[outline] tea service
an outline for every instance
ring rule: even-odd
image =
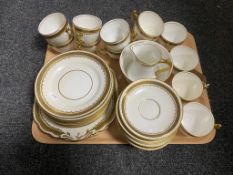
[[[179,22],[169,21],[164,23],[162,18],[154,11],[144,11],[140,13],[134,10],[131,14],[133,21],[132,28],[125,19],[117,18],[102,24],[102,20],[98,17],[90,14],[80,14],[73,17],[71,26],[63,13],[54,13],[47,16],[41,21],[38,27],[38,31],[46,40],[53,50],[62,53],[43,66],[37,76],[35,83],[35,94],[36,102],[33,109],[34,119],[42,131],[53,137],[73,141],[78,141],[86,139],[108,127],[115,118],[128,142],[135,147],[144,150],[155,150],[160,149],[171,143],[180,127],[183,133],[195,137],[203,137],[210,133],[216,126],[213,115],[209,109],[200,103],[194,102],[201,96],[208,85],[195,70],[199,62],[198,52],[182,44],[187,38],[188,32],[185,26]],[[117,77],[114,70],[101,58],[106,57],[120,60],[111,60],[119,62],[119,68],[129,84],[119,95]]]

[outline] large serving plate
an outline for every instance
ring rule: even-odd
[[[123,135],[116,121],[114,121],[108,129],[93,137],[77,142],[70,142],[59,139],[53,138],[46,134],[41,131],[33,120],[32,127],[32,132],[33,136],[37,141],[41,143],[54,144],[127,144],[127,141]],[[214,128],[207,136],[201,137],[193,137],[189,135],[184,133],[180,130],[177,133],[175,137],[172,141],[171,143],[174,144],[204,144],[209,142],[212,141],[215,136],[216,131]],[[102,55],[102,58],[109,64],[111,68],[113,68],[117,76],[120,91],[125,88],[128,84],[128,83],[121,71],[119,65],[119,60],[115,60],[110,58],[106,55]],[[207,92],[205,89],[201,96],[196,101],[206,106],[210,109],[210,106]],[[188,33],[188,37],[183,44],[192,48],[195,50],[197,50],[195,41],[192,35]],[[52,50],[48,47],[45,57],[45,63],[46,63],[54,57],[57,53],[52,52]],[[202,70],[200,64],[196,67],[195,71],[202,73]],[[170,83],[170,81],[167,82]]]

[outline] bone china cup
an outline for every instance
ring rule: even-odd
[[[103,26],[100,32],[100,36],[104,43],[107,50],[108,51],[114,54],[119,54],[130,42],[130,29],[129,25],[126,20],[122,19],[114,19],[110,21],[109,21],[103,25]]]
[[[125,48],[122,52],[120,58],[120,67],[122,71],[125,76],[129,81],[130,82],[135,81],[139,79],[150,78],[155,78],[162,81],[166,81],[169,77],[171,74],[173,67],[170,54],[169,53],[164,47],[157,43],[152,41],[145,40],[141,40],[132,43]]]
[[[167,21],[164,25],[164,30],[162,34],[161,35],[163,45],[169,50],[176,45],[183,43],[187,37],[188,33],[186,28],[185,27],[185,26],[180,23],[172,21],[168,22]]]
[[[81,15],[75,16],[72,21],[73,25],[74,36],[77,43],[78,48],[79,47],[83,46],[83,49],[91,47],[89,50],[91,50],[94,48],[93,46],[97,45],[99,41],[99,36],[100,30],[102,26],[102,22],[100,18],[99,17],[87,14],[83,14]]]
[[[198,76],[193,73],[184,71],[182,72],[180,72],[173,77],[172,82],[172,86],[176,91],[179,96],[184,100],[187,101],[191,101],[200,97],[205,87],[206,89],[207,85],[204,84]]]
[[[190,71],[194,69],[197,65],[199,61],[199,58],[197,52],[193,49],[189,47],[182,45],[178,45],[180,46],[175,46],[170,52],[173,62],[175,68],[182,71]]]
[[[132,13],[132,17],[134,21],[133,34],[134,39],[137,40],[143,39],[152,40],[157,40],[158,38],[162,33],[164,29],[164,23],[161,17],[156,13],[152,11],[144,11],[142,12],[138,15],[136,11],[134,10]]]
[[[38,27],[38,30],[41,35],[45,38],[48,43],[49,44],[55,47],[62,47],[72,42],[73,36],[72,31],[68,22],[65,16],[61,13],[52,13],[45,17],[40,23]]]
[[[181,124],[183,130],[187,133],[191,135],[196,137],[200,137],[208,135],[212,130],[214,128],[214,124],[215,122],[214,117],[210,110],[205,106],[199,103],[195,102],[192,102],[185,104],[183,108],[183,118]]]

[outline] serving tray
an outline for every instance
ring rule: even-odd
[[[41,143],[48,144],[127,144],[127,142],[118,125],[116,120],[114,120],[114,122],[110,125],[108,129],[99,133],[98,134],[87,139],[82,141],[72,142],[54,138],[48,135],[43,133],[38,127],[34,120],[32,123],[32,134],[35,140]],[[178,132],[171,144],[203,144],[211,142],[214,138],[216,133],[216,131],[214,128],[207,136],[201,137],[193,137],[188,135],[180,130]],[[109,66],[115,70],[118,79],[119,85],[119,89],[120,91],[126,87],[128,83],[121,72],[119,65],[119,60],[117,59],[113,59],[109,57],[106,55],[101,55],[104,60],[109,64]],[[201,97],[196,100],[196,101],[201,103],[208,107],[210,109],[211,109],[208,96],[207,90],[204,90],[204,91]],[[193,35],[189,33],[187,38],[183,44],[188,46],[196,50],[197,50],[196,44]],[[55,56],[57,55],[57,53],[53,52],[49,46],[48,47],[45,56],[45,64]],[[200,73],[202,73],[202,71],[200,63],[199,63],[195,70],[199,72]]]

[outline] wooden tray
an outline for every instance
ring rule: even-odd
[[[114,122],[110,125],[108,129],[100,133],[85,140],[76,142],[71,142],[59,139],[53,138],[48,135],[43,133],[38,127],[36,123],[33,120],[32,125],[32,134],[35,140],[41,143],[50,144],[127,144],[127,142],[122,133],[116,122],[118,121],[114,120]],[[203,144],[208,143],[213,140],[214,136],[215,138],[216,131],[214,128],[210,134],[204,137],[193,137],[186,134],[179,130],[177,134],[173,140],[171,144]],[[119,90],[122,90],[128,84],[125,79],[122,73],[121,72],[119,65],[119,60],[113,59],[105,55],[101,56],[115,71],[117,76],[119,84]],[[207,92],[205,89],[202,95],[199,99],[195,100],[201,103],[208,107],[210,110],[210,106]],[[196,50],[197,50],[196,45],[194,38],[191,34],[189,34],[187,39],[186,40],[183,44],[188,46]],[[54,53],[48,46],[47,51],[45,57],[45,64],[54,57],[58,53]],[[195,70],[201,73],[202,73],[201,67],[200,63]]]

